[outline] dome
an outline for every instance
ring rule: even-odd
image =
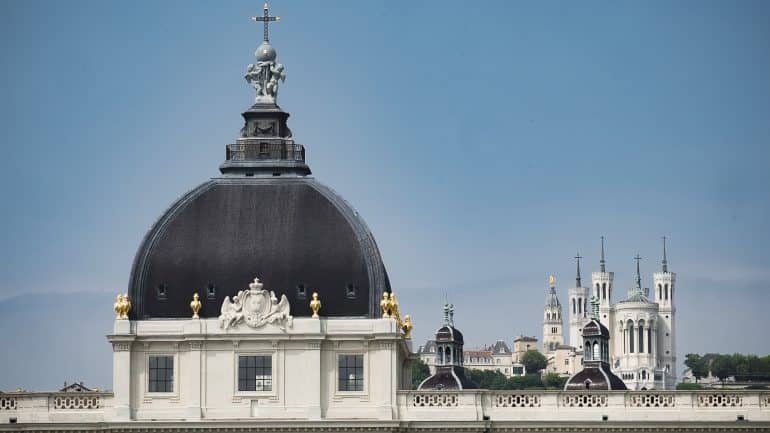
[[[453,342],[457,343],[462,344],[464,343],[463,334],[458,330],[452,326],[445,325],[438,329],[436,333],[436,342]]]
[[[268,41],[263,41],[256,51],[255,54],[257,61],[263,62],[266,61],[275,61],[277,55],[276,51]]]
[[[191,316],[189,303],[195,292],[199,293],[203,306],[200,317],[218,317],[224,298],[248,288],[248,283],[257,277],[279,298],[283,294],[287,295],[293,316],[311,316],[309,304],[312,292],[317,291],[322,302],[321,315],[343,317],[379,317],[379,299],[384,291],[390,291],[388,277],[373,236],[358,213],[333,191],[309,177],[255,177],[218,177],[202,184],[180,198],[163,214],[146,235],[136,255],[129,283],[129,296],[133,303],[132,319],[182,318]]]

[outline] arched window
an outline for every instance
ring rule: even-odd
[[[635,344],[634,333],[635,335],[634,329],[633,322],[629,321],[628,323],[629,337],[629,351],[630,353],[634,353],[634,342]]]
[[[439,364],[444,364],[444,354],[443,347],[439,347],[438,350],[438,358]]]
[[[573,297],[572,302],[572,313],[573,315],[576,314],[576,301]]]
[[[664,287],[665,300],[667,300],[669,299],[668,284],[665,284]]]
[[[639,322],[638,327],[638,345],[639,353],[644,353],[644,332],[643,325],[644,327],[644,322],[643,320]]]
[[[600,360],[600,347],[598,343],[599,342],[594,342],[593,345],[593,359],[596,360]]]
[[[583,307],[584,317],[587,312],[587,299],[583,299]]]
[[[602,299],[607,299],[606,287],[606,283],[603,283],[602,286]]]
[[[584,359],[587,360],[591,360],[591,344],[587,342],[586,343],[584,349]]]
[[[657,298],[658,300],[662,299],[662,288],[661,284],[658,284],[657,287]]]
[[[578,314],[582,314],[582,298],[578,298]]]
[[[447,347],[446,350],[446,363],[452,363],[452,352],[450,347]]]

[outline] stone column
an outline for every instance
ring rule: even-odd
[[[180,348],[179,383],[185,388],[179,392],[184,392],[185,408],[185,418],[188,420],[201,420],[202,378],[206,374],[202,369],[203,325],[200,319],[190,319],[184,325],[184,330],[185,338],[188,339],[187,353],[183,352],[184,345],[180,344]]]
[[[112,343],[113,349],[113,388],[114,398],[112,420],[117,421],[128,421],[132,419],[131,408],[131,395],[132,367],[131,358],[132,354],[131,350],[134,337],[131,331],[131,324],[129,320],[116,320],[113,334],[108,336],[108,340]]]

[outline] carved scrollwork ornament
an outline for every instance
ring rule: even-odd
[[[240,291],[231,300],[229,296],[225,297],[221,309],[221,313],[219,317],[220,326],[225,330],[241,323],[253,328],[258,328],[270,324],[276,325],[283,330],[292,326],[293,318],[290,314],[290,307],[287,297],[283,294],[279,302],[273,291],[262,290],[263,284],[256,277],[247,291]]]

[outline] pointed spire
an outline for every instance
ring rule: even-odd
[[[663,242],[663,251],[662,268],[662,272],[667,273],[668,271],[667,263],[666,244],[666,236],[662,236]]]
[[[641,287],[640,266],[640,262],[641,258],[638,253],[634,258],[636,261],[636,287],[637,291],[642,291]]]
[[[445,326],[450,326],[450,317],[449,319],[450,304],[446,303],[445,303],[443,307],[444,323]]]
[[[576,256],[575,255],[577,269],[576,272],[576,287],[578,288],[582,287],[581,275],[580,270],[580,260],[582,257],[578,252]]]
[[[606,272],[605,262],[604,241],[604,236],[601,236],[601,251],[600,268],[600,272],[604,273],[605,272]]]

